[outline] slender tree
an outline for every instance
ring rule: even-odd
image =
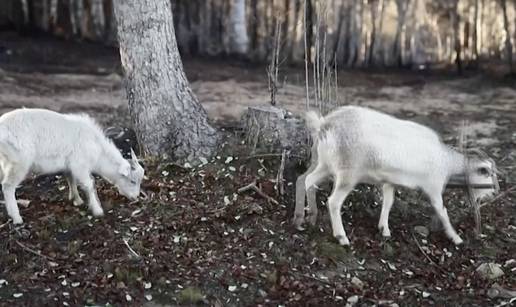
[[[247,53],[249,45],[249,40],[247,31],[246,12],[246,0],[233,0],[231,4],[230,11],[229,43],[229,53],[234,54],[244,55]]]
[[[180,161],[198,161],[198,157],[207,157],[214,153],[218,139],[218,133],[208,122],[207,114],[193,93],[185,75],[176,42],[170,0],[122,0],[113,2],[117,21],[121,60],[125,75],[125,83],[129,104],[130,114],[141,146],[145,154],[170,156]]]
[[[505,36],[505,50],[507,55],[507,60],[511,74],[514,73],[513,61],[512,56],[513,51],[512,50],[511,34],[507,11],[507,1],[505,0],[500,0],[500,2],[502,9],[504,22]]]

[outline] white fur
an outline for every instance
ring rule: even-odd
[[[69,197],[76,205],[83,204],[77,189],[77,183],[83,188],[88,197],[88,205],[94,215],[99,216],[103,215],[103,210],[98,199],[95,188],[92,173],[97,174],[117,186],[120,193],[132,199],[136,199],[140,192],[140,185],[144,172],[132,151],[132,160],[125,160],[115,146],[104,134],[99,126],[87,115],[69,114],[64,114],[42,109],[18,109],[5,114],[0,117],[0,164],[2,188],[8,214],[16,224],[24,222],[21,218],[15,196],[15,189],[24,178],[31,172],[42,174],[49,174],[61,172],[65,173],[70,188]]]
[[[351,106],[345,106],[334,111],[325,117],[321,117],[314,112],[308,112],[306,116],[308,126],[312,133],[314,141],[312,164],[309,170],[298,179],[297,185],[294,223],[300,228],[304,218],[304,200],[305,196],[300,185],[304,182],[311,214],[311,223],[315,222],[317,211],[314,194],[314,187],[328,177],[333,177],[334,189],[328,200],[328,204],[334,236],[344,245],[349,244],[341,219],[341,206],[348,195],[358,183],[381,184],[383,192],[383,204],[378,225],[384,237],[390,236],[388,217],[394,198],[394,186],[398,185],[410,188],[420,188],[427,194],[447,234],[455,244],[461,244],[462,240],[452,226],[442,200],[442,192],[450,177],[454,175],[468,175],[469,181],[478,184],[493,184],[496,177],[494,173],[495,165],[489,161],[477,159],[467,159],[461,154],[443,144],[437,134],[427,127],[366,108]],[[494,194],[494,188],[475,191],[475,197],[480,198]],[[477,172],[482,167],[488,170],[488,175]]]

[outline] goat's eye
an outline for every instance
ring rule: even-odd
[[[138,182],[135,180],[131,180],[130,182],[131,184],[135,184]]]
[[[489,175],[489,170],[487,168],[483,167],[482,167],[478,169],[478,172],[480,175],[487,176]]]

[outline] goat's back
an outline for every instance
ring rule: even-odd
[[[106,139],[100,127],[88,115],[63,114],[43,109],[18,109],[5,114],[0,117],[0,151],[16,151],[18,160],[29,160],[33,163],[45,165],[49,163],[52,167],[60,168],[76,155],[85,155],[94,156],[99,154]]]
[[[382,174],[396,172],[427,172],[434,168],[442,168],[443,158],[443,145],[438,135],[430,129],[422,125],[410,121],[402,120],[386,114],[366,108],[353,106],[344,106],[327,115],[323,120],[318,135],[318,152],[331,169],[362,169],[375,170]]]

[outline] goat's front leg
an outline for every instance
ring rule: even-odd
[[[76,206],[81,206],[84,202],[80,196],[77,186],[77,183],[74,177],[70,175],[66,175],[66,179],[68,184],[69,190],[68,200],[73,200],[73,204]]]
[[[452,226],[448,216],[447,211],[444,207],[443,204],[442,196],[440,191],[433,191],[433,193],[427,192],[428,195],[439,219],[444,228],[445,232],[450,239],[457,245],[463,243],[463,241]]]
[[[394,187],[389,184],[385,184],[382,186],[383,194],[383,200],[381,212],[378,227],[381,232],[383,237],[390,237],[391,233],[388,224],[389,214],[393,204],[394,198]]]
[[[345,200],[354,187],[343,182],[338,178],[342,178],[342,176],[338,176],[335,185],[334,189],[328,200],[328,204],[333,234],[338,241],[342,245],[349,245],[350,243],[343,226],[341,212],[342,205]]]
[[[23,179],[24,179],[28,172],[28,167],[20,165],[10,165],[1,170],[3,174],[2,187],[2,191],[4,196],[6,207],[7,213],[12,219],[14,224],[22,224],[23,220],[21,217],[15,195],[16,188]]]
[[[16,190],[15,186],[14,186],[10,184],[2,184],[2,190],[4,197],[7,211],[8,215],[12,218],[14,224],[22,224],[23,220],[20,214],[19,210],[15,196],[15,190]]]
[[[90,174],[82,172],[78,173],[77,172],[72,174],[78,182],[85,191],[87,195],[88,199],[88,206],[92,212],[93,215],[97,217],[103,216],[104,214],[103,210],[100,204],[94,183],[94,180]]]

